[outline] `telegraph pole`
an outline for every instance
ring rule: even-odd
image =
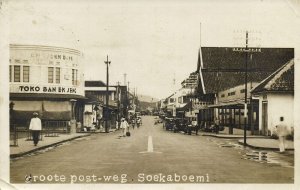
[[[248,99],[247,95],[248,91],[247,87],[248,79],[248,53],[251,52],[261,52],[261,48],[260,47],[256,48],[249,48],[249,41],[248,32],[246,29],[246,41],[245,48],[233,48],[233,51],[241,52],[245,53],[245,89],[244,106],[244,146],[248,145],[247,144],[247,128],[248,108],[248,104],[247,99]],[[258,39],[257,37],[256,39]]]
[[[109,66],[111,62],[111,61],[108,60],[108,54],[107,56],[107,60],[103,62],[106,64],[107,68],[106,69],[107,72],[106,73],[107,76],[106,79],[106,102],[105,117],[105,132],[107,133],[109,132],[108,127],[109,112],[108,108],[109,104]]]
[[[117,85],[117,102],[118,112],[117,119],[119,122],[120,118],[120,112],[121,114],[120,108],[121,96],[120,83],[118,80]]]
[[[124,86],[126,86],[126,78],[127,74],[125,72],[124,74]]]
[[[127,95],[128,99],[128,109],[129,111],[130,103],[130,90],[129,86],[130,82],[128,82],[128,92],[127,90],[128,96]]]
[[[245,96],[244,103],[245,101],[244,110],[244,145],[247,145],[246,139],[247,123],[247,114],[248,110],[247,103],[247,90],[248,74],[248,31],[246,31],[246,40],[245,57]]]

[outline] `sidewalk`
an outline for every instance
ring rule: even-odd
[[[73,140],[79,138],[87,136],[90,136],[90,132],[89,134],[83,133],[85,134],[78,133],[74,133],[76,134],[59,134],[59,136],[57,137],[47,137],[43,136],[42,141],[39,141],[38,145],[36,146],[33,145],[33,141],[29,141],[25,140],[28,138],[24,138],[18,139],[18,146],[16,147],[11,146],[10,149],[10,158],[14,158],[26,155],[27,154],[43,149],[59,144],[65,142]]]
[[[261,138],[259,139],[247,139],[247,146],[258,149],[275,150],[279,150],[279,143],[278,139],[265,138]],[[288,140],[286,140],[286,150],[294,150],[294,141]],[[238,144],[243,144],[243,139],[242,139],[238,141],[240,143]]]
[[[274,150],[279,150],[279,144],[278,139],[272,139],[269,137],[265,136],[251,135],[247,135],[247,141],[246,139],[247,145],[247,146],[253,148],[257,149]],[[198,133],[202,136],[210,136],[218,138],[235,139],[239,139],[238,142],[238,143],[243,145],[244,143],[244,139],[243,141],[244,136],[242,135],[235,135],[223,134],[219,134],[204,132],[202,132]],[[294,150],[294,142],[290,140],[286,140],[286,144],[287,146],[286,150]]]

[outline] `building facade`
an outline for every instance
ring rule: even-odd
[[[200,47],[198,55],[197,71],[199,80],[195,91],[200,101],[207,101],[207,106],[199,109],[198,120],[201,121],[214,122],[215,119],[220,116],[221,124],[230,128],[229,133],[233,135],[234,129],[241,129],[246,127],[247,130],[253,134],[257,134],[259,131],[257,126],[260,121],[259,115],[260,113],[258,99],[250,96],[249,91],[255,84],[259,83],[287,62],[294,57],[294,48],[261,48],[260,53],[248,53],[248,68],[245,67],[245,54],[239,52],[233,51],[234,47]],[[245,75],[247,75],[247,109],[245,109]]]
[[[103,127],[105,119],[109,120],[109,124],[110,128],[115,128],[116,126],[115,125],[116,121],[120,120],[120,117],[127,117],[128,101],[127,87],[118,85],[114,86],[109,86],[108,91],[108,107],[106,107],[106,84],[101,81],[85,81],[85,89],[84,87],[86,97],[91,100],[94,100],[92,104],[93,104],[93,111],[96,106],[97,116],[98,123],[97,123],[99,127]],[[91,112],[89,111],[88,110],[88,106],[92,106],[86,104],[85,113]]]
[[[32,116],[32,112],[38,112],[43,121],[69,121],[74,118],[78,122],[82,122],[84,92],[83,65],[82,53],[77,50],[68,48],[48,46],[11,44],[10,47],[9,72],[9,84],[10,101],[13,111],[13,122],[19,125],[24,125],[26,126]]]
[[[294,59],[292,59],[264,80],[251,91],[252,95],[258,97],[259,103],[259,128],[260,134],[268,136],[273,134],[276,126],[280,121],[280,117],[283,117],[285,122],[289,128],[293,131],[294,125]]]

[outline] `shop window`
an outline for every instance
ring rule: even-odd
[[[48,83],[53,83],[54,81],[54,68],[52,67],[48,67]]]
[[[20,71],[21,67],[19,66],[14,66],[14,82],[20,82],[21,76],[21,72]]]
[[[55,68],[56,72],[55,70],[56,78],[56,80],[55,78],[56,82],[56,83],[60,83],[60,68],[59,67]]]
[[[29,66],[23,66],[23,82],[29,82]]]

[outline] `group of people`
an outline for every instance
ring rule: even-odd
[[[280,122],[279,124],[275,126],[275,131],[279,139],[279,146],[280,152],[284,152],[286,147],[286,143],[285,141],[287,136],[291,133],[288,128],[288,127],[284,122],[284,118],[280,116]],[[34,112],[30,122],[29,128],[32,132],[32,137],[34,145],[35,146],[37,146],[38,142],[39,142],[40,132],[42,129],[42,124],[41,120],[38,116],[38,112]],[[122,131],[122,135],[123,137],[127,136],[131,136],[129,130],[130,126],[129,121],[128,123],[124,117],[121,120],[120,128]],[[133,118],[131,122],[130,122],[133,128],[134,129],[135,125],[137,125],[138,129],[142,122],[140,117],[137,118]],[[219,130],[219,125],[220,123],[218,118],[216,118],[214,123],[216,132],[217,134]],[[191,128],[194,124],[196,127],[196,134],[198,134],[199,127],[197,126],[196,121],[191,121],[190,124]]]

